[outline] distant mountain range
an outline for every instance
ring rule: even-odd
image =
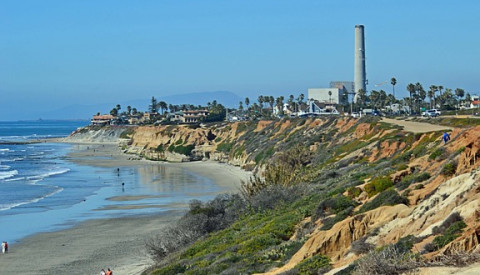
[[[129,104],[133,108],[137,108],[138,111],[144,111],[148,110],[148,106],[151,102],[151,98],[146,98],[144,99],[140,99],[121,102],[116,102],[96,104],[89,105],[75,104],[33,115],[31,119],[37,118],[48,119],[90,119],[90,117],[98,112],[103,114],[107,113],[119,103],[124,111]],[[214,100],[227,107],[238,107],[239,101],[244,100],[234,93],[226,91],[215,91],[213,92],[203,92],[172,95],[161,97],[155,97],[157,102],[164,101],[168,104],[181,104],[206,105]]]

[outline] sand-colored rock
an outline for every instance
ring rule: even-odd
[[[406,206],[401,204],[399,205],[381,207],[363,214],[348,218],[336,224],[329,231],[320,231],[312,235],[303,246],[291,259],[286,265],[278,269],[272,271],[264,274],[278,274],[287,271],[303,260],[314,255],[320,254],[329,256],[333,262],[337,262],[348,254],[348,250],[352,242],[359,239],[367,234],[373,229],[393,220],[397,218],[404,218],[412,211]]]

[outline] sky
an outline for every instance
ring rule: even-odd
[[[405,87],[410,83],[421,82],[426,89],[433,84],[455,89],[459,87],[472,94],[480,94],[480,90],[477,79],[480,75],[480,1],[407,0],[397,1],[378,0],[360,1],[327,0],[323,1],[243,0],[234,1],[130,0],[0,0],[0,120],[35,118],[44,111],[76,104],[115,103],[179,94],[212,91],[230,91],[242,97],[256,98],[260,95],[284,96],[306,94],[308,88],[327,87],[332,80],[353,80],[354,46],[354,28],[358,23],[365,26],[367,89],[383,89],[391,93],[390,78],[397,78],[396,97],[407,96]],[[389,81],[378,87],[373,85]]]

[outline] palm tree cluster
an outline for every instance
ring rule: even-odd
[[[250,100],[247,96],[244,101],[240,101],[238,110],[245,113],[248,117],[255,118],[263,117],[266,118],[271,118],[275,116],[284,116],[284,103],[285,99],[284,96],[275,97],[271,96],[261,95],[257,97],[257,102],[251,104]],[[295,99],[294,95],[290,95],[287,101],[288,109],[293,112],[298,112],[300,109],[305,107],[306,103],[305,101],[304,103],[305,95],[301,92],[298,97]],[[247,107],[244,110],[244,104]]]
[[[444,87],[441,85],[430,85],[428,91],[425,91],[420,82],[414,83],[409,83],[406,88],[409,93],[409,97],[403,98],[410,108],[411,112],[420,113],[420,108],[425,108],[452,109],[459,108],[459,104],[464,96],[466,102],[470,101],[470,96],[469,94],[465,97],[465,92],[462,88],[457,88],[453,93],[451,88],[445,88],[445,91],[443,92]],[[429,97],[429,103],[425,102],[425,97]]]

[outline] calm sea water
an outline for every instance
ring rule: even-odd
[[[158,164],[122,167],[119,174],[116,168],[107,168],[77,165],[68,160],[66,156],[70,150],[85,150],[86,145],[76,145],[53,143],[38,143],[34,144],[0,145],[0,226],[0,240],[14,242],[26,236],[36,233],[61,229],[82,221],[90,219],[157,213],[174,209],[178,203],[187,203],[192,199],[206,200],[211,198],[220,191],[219,187],[210,180],[188,170],[177,167],[166,167]],[[31,139],[66,136],[79,127],[84,126],[88,122],[54,121],[35,121],[31,122],[0,122],[0,141],[23,141]],[[122,201],[108,200],[109,197],[126,196],[144,196],[142,200]],[[135,209],[128,209],[130,205],[142,206]]]

